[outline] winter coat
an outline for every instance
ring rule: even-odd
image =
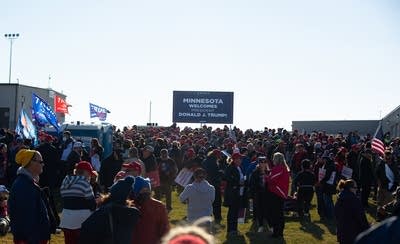
[[[334,161],[329,160],[328,159],[323,167],[325,170],[325,176],[321,179],[320,184],[321,182],[322,192],[329,195],[337,194],[336,193],[336,183],[337,175],[336,168],[333,162]],[[332,174],[335,174],[334,181],[333,179],[333,184],[330,184],[329,180],[330,181]]]
[[[292,183],[293,184],[298,188],[298,192],[300,193],[305,190],[308,191],[313,190],[316,182],[316,178],[313,172],[309,170],[304,170],[300,172],[299,173],[295,178]]]
[[[139,205],[137,206],[141,214],[139,220],[134,229],[133,234],[133,239],[132,244],[146,244],[159,244],[161,239],[169,230],[169,223],[167,211],[165,205],[161,202],[153,198],[149,198]]]
[[[207,174],[207,179],[209,183],[216,187],[219,186],[220,186],[222,180],[223,172],[220,167],[218,163],[217,159],[218,158],[213,155],[209,155],[203,162],[203,168],[206,170]]]
[[[286,199],[288,195],[289,187],[289,172],[285,166],[283,165],[275,165],[271,170],[270,174],[265,176],[265,181],[267,185],[268,191],[280,197],[281,198]]]
[[[15,239],[28,241],[29,244],[34,244],[39,243],[40,240],[50,240],[50,224],[46,207],[44,200],[43,201],[40,187],[35,183],[32,177],[24,168],[20,168],[17,173],[17,176],[11,188],[8,202],[11,231]]]
[[[48,186],[52,189],[59,185],[60,181],[59,176],[60,178],[60,173],[63,168],[62,164],[61,164],[59,159],[60,157],[58,151],[54,146],[49,143],[45,142],[36,149],[41,153],[43,160],[44,165],[43,168],[43,172],[40,176],[40,180],[39,182],[42,187]]]
[[[192,222],[202,217],[207,216],[211,216],[213,212],[212,204],[215,198],[215,190],[214,186],[210,185],[206,180],[199,182],[194,182],[186,186],[183,191],[180,195],[180,201],[183,202],[188,201],[188,205],[187,216],[189,222]]]
[[[249,179],[249,184],[248,182],[249,190],[249,197],[254,199],[256,198],[257,199],[267,194],[266,193],[267,188],[265,182],[265,175],[267,174],[267,170],[266,172],[261,172],[261,169],[258,167],[256,167],[254,171],[252,173]]]
[[[100,244],[120,244],[141,243],[134,241],[135,238],[132,234],[133,230],[139,219],[140,214],[138,209],[114,203],[108,203],[97,210],[87,219],[83,223],[80,232],[80,243],[83,244],[91,243]],[[111,220],[113,225],[111,229]]]
[[[113,184],[115,175],[119,172],[123,163],[123,161],[121,157],[117,157],[115,156],[119,153],[114,151],[111,155],[102,161],[99,174],[99,181],[101,185],[106,187],[107,188],[111,186]]]
[[[359,173],[359,180],[361,185],[372,185],[373,180],[374,182],[374,177],[373,162],[363,155],[362,154],[360,158]]]
[[[146,173],[148,173],[154,171],[158,169],[158,165],[155,157],[153,154],[151,155],[146,158],[142,158],[143,164],[144,162]]]
[[[355,244],[369,244],[376,243],[395,244],[399,243],[400,239],[400,217],[394,216],[376,225],[361,233],[356,239]]]
[[[176,164],[174,160],[168,157],[169,158],[165,159],[157,158],[159,167],[158,166],[160,180],[161,184],[166,185],[172,185],[176,176],[178,170]]]
[[[360,200],[356,196],[356,195],[348,190],[342,190],[339,195],[334,209],[337,226],[337,239],[339,243],[353,243],[357,235],[365,230],[369,228],[369,224],[368,224],[364,210]]]
[[[244,182],[240,182],[240,174],[237,168],[237,167],[232,164],[230,164],[226,169],[225,171],[224,178],[227,182],[226,187],[224,191],[224,206],[228,207],[234,203],[235,202],[239,202],[241,207],[245,207],[245,197],[246,195]],[[240,191],[241,187],[243,187],[243,193],[241,196]]]

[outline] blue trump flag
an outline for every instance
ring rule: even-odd
[[[24,110],[25,109],[21,109],[21,110],[18,122],[16,128],[16,133],[22,137],[25,138],[34,140],[33,141],[35,146],[37,143],[37,132],[36,128],[33,124],[31,120]]]
[[[38,125],[38,126],[42,126],[42,127],[48,124],[52,125],[57,131],[58,132],[60,128],[58,122],[57,117],[55,113],[45,100],[33,93],[32,96],[32,115]]]
[[[89,103],[90,109],[90,118],[98,117],[100,121],[105,121],[107,116],[108,115],[106,114],[111,112],[107,109],[91,103]]]

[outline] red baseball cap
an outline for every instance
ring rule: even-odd
[[[117,180],[125,178],[127,175],[128,174],[124,171],[120,171],[115,175],[114,180],[114,181],[118,181]]]
[[[94,170],[92,166],[89,162],[85,161],[80,161],[77,165],[76,163],[75,169],[78,169],[88,171],[91,175],[92,176],[96,176],[97,174]]]
[[[121,166],[124,168],[129,169],[127,170],[132,170],[141,172],[141,164],[135,161],[129,163],[125,163]]]

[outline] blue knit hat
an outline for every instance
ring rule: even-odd
[[[133,187],[133,192],[135,196],[137,196],[143,188],[148,188],[151,192],[151,188],[150,179],[141,177],[142,176],[137,176],[135,179],[135,181]]]
[[[111,187],[110,191],[111,195],[110,198],[113,200],[111,201],[123,202],[127,199],[132,190],[132,187],[135,181],[135,178],[131,176],[127,176],[127,177],[121,180],[119,180]]]

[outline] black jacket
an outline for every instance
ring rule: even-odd
[[[362,154],[360,158],[360,162],[359,169],[360,170],[359,175],[359,181],[361,185],[371,185],[374,180],[374,174],[373,165],[373,161],[369,160],[367,157]]]
[[[335,214],[337,225],[337,238],[338,242],[343,243],[353,243],[357,235],[369,228],[369,224],[368,224],[364,210],[360,200],[356,196],[356,195],[348,190],[343,190],[339,195],[337,201],[335,205]]]
[[[139,218],[139,210],[135,208],[125,206],[115,203],[108,203],[97,210],[87,219],[83,223],[80,232],[80,243],[83,244],[91,243],[98,244],[131,244],[134,239],[132,234],[135,226]],[[111,221],[113,222],[112,229],[110,223]],[[112,220],[110,221],[110,212]]]
[[[47,187],[47,186],[53,189],[54,188],[58,185],[59,186],[60,181],[59,179],[62,168],[62,165],[60,161],[60,156],[57,149],[52,145],[51,144],[46,142],[46,143],[41,144],[37,149],[41,154],[42,156],[44,165],[42,174],[40,176],[40,180],[39,182],[41,187]]]
[[[203,168],[206,170],[207,174],[207,180],[211,185],[216,186],[220,186],[223,174],[223,170],[221,170],[218,164],[217,159],[214,155],[209,155],[203,162]]]
[[[267,172],[262,173],[260,167],[256,167],[254,171],[252,173],[249,179],[248,188],[249,186],[249,197],[255,199],[261,198],[266,196],[267,190],[266,184],[264,179]]]
[[[224,193],[224,206],[230,207],[228,206],[232,205],[235,202],[239,202],[241,206],[245,206],[244,196],[247,194],[244,191],[242,197],[240,194],[240,187],[244,187],[245,190],[244,181],[242,184],[240,181],[240,174],[238,170],[235,166],[231,164],[227,167],[225,171],[224,178],[226,180],[227,184]]]
[[[120,171],[123,161],[118,152],[113,152],[113,154],[112,154],[101,162],[101,165],[99,175],[99,181],[102,186],[109,187],[113,184],[114,178],[116,174]]]

